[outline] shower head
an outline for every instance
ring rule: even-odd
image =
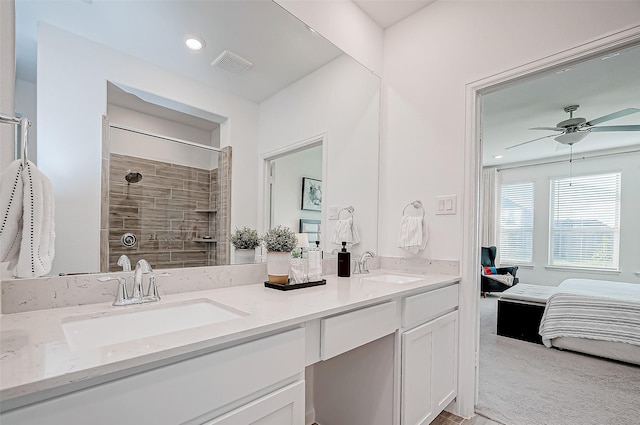
[[[129,183],[136,183],[142,180],[142,174],[136,171],[128,170],[127,174],[125,176],[125,180]]]

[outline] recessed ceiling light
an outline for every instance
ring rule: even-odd
[[[496,159],[500,159],[504,157],[503,155],[494,155],[493,158]]]
[[[188,48],[192,50],[196,51],[200,50],[205,47],[206,43],[205,42],[201,37],[195,36],[189,36],[185,39],[185,43]]]

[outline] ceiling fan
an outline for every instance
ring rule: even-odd
[[[608,132],[631,131],[640,131],[640,125],[598,126],[595,125],[628,115],[640,112],[639,108],[628,108],[588,121],[584,118],[574,118],[572,113],[579,108],[579,105],[571,105],[564,108],[564,111],[570,114],[570,118],[560,122],[554,127],[537,127],[529,129],[531,130],[539,130],[558,131],[562,133],[544,136],[505,148],[510,149],[543,139],[553,137],[557,142],[570,146],[580,141],[584,138],[591,132]]]

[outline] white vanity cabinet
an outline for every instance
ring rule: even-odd
[[[401,334],[401,404],[400,415],[401,425],[427,425],[455,398],[457,391],[458,303],[458,284],[404,299],[403,324],[412,327]]]
[[[0,422],[4,425],[47,425],[56,424],[129,425],[152,424],[157,425],[194,424],[245,424],[249,423],[286,425],[304,423],[304,366],[305,348],[303,328],[297,328],[168,365],[6,412],[0,415]],[[247,423],[244,418],[254,418]]]
[[[269,394],[253,402],[247,404],[229,413],[203,424],[204,425],[297,425],[304,423],[305,407],[305,389],[304,382],[297,382],[286,387]]]

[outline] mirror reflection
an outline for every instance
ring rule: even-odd
[[[248,226],[262,231],[280,223],[299,233],[304,220],[317,220],[316,233],[326,251],[335,248],[320,235],[330,233],[335,223],[326,208],[353,205],[361,214],[362,249],[377,249],[377,194],[379,79],[271,1],[231,1],[57,2],[16,0],[16,41],[17,63],[16,104],[34,123],[31,156],[53,184],[56,203],[56,253],[51,274],[120,270],[117,261],[122,254],[145,257],[156,269],[229,264],[232,256],[229,236],[234,228]],[[321,134],[326,154],[315,158],[314,169],[298,164],[280,166],[286,189],[278,197],[269,197],[264,162]],[[302,176],[322,181],[322,206],[312,211],[302,208]],[[204,44],[200,51],[186,49],[186,36],[195,34]]]

